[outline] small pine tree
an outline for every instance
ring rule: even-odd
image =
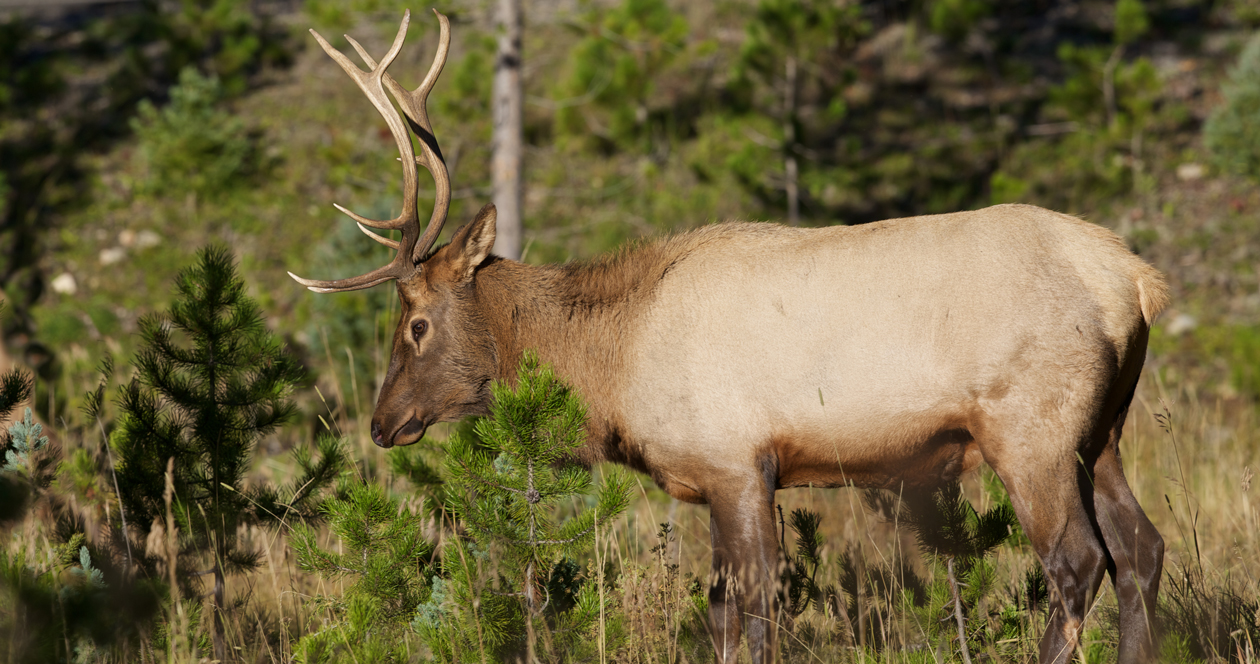
[[[928,587],[898,549],[891,557],[881,556],[878,561],[867,561],[860,545],[851,545],[837,556],[838,587],[843,593],[843,602],[839,593],[827,595],[826,608],[843,623],[851,638],[851,646],[878,651],[887,646],[891,635],[886,627],[893,623],[898,612],[917,609],[928,603]]]
[[[30,559],[25,554],[0,551],[0,643],[5,643],[3,661],[41,663],[108,660],[101,651],[126,654],[152,619],[158,594],[150,583],[129,574],[111,559],[109,549],[88,545],[82,521],[76,521],[63,496],[51,488],[58,477],[62,458],[59,448],[43,434],[43,426],[35,421],[30,408],[25,408],[24,417],[6,429],[7,439],[0,455],[0,527],[21,520],[36,504],[44,518],[54,524],[52,535],[59,543],[50,559],[40,556]],[[29,396],[30,384],[22,373],[14,371],[0,379],[0,418],[7,418],[15,406]]]
[[[579,578],[575,561],[591,546],[597,531],[604,529],[624,511],[629,499],[629,477],[617,471],[605,476],[593,506],[562,522],[555,519],[556,506],[589,492],[594,480],[588,471],[571,463],[574,452],[585,440],[585,409],[578,396],[532,353],[525,353],[514,388],[506,383],[495,383],[490,417],[478,420],[473,429],[481,444],[459,434],[447,441],[446,490],[449,505],[464,527],[468,538],[449,540],[441,553],[445,579],[434,587],[433,598],[418,611],[416,624],[439,660],[454,662],[527,650],[531,662],[539,635],[551,653],[567,652],[566,645],[577,643],[599,619],[600,601],[598,584]]]
[[[941,487],[929,499],[907,503],[900,518],[914,532],[920,547],[932,555],[938,567],[942,567],[948,587],[949,604],[957,631],[959,646],[963,660],[970,664],[969,639],[966,623],[967,613],[992,589],[995,580],[993,563],[986,556],[1014,535],[1018,528],[1018,522],[1008,498],[997,503],[981,515],[962,494],[960,485],[955,482]],[[929,608],[940,606],[939,602],[930,601]]]
[[[168,460],[173,459],[173,510],[180,535],[181,565],[204,560],[200,568],[214,577],[214,658],[224,661],[227,655],[223,618],[226,576],[257,567],[259,554],[238,542],[238,527],[276,520],[291,510],[306,508],[319,487],[328,483],[339,473],[340,448],[334,443],[322,443],[320,461],[308,464],[306,486],[294,492],[288,504],[281,504],[274,489],[245,486],[255,444],[296,412],[288,396],[304,374],[266,327],[256,304],[247,296],[228,250],[213,246],[200,252],[197,264],[176,277],[176,300],[167,312],[142,318],[140,324],[144,345],[135,360],[137,375],[117,400],[121,413],[111,444],[115,445],[120,499],[131,525],[147,536],[154,523],[165,523],[167,508],[164,496]]]
[[[320,509],[328,518],[329,528],[341,540],[340,554],[325,550],[318,545],[319,534],[307,525],[295,526],[291,540],[299,568],[330,579],[351,578],[340,597],[319,597],[316,604],[327,610],[333,618],[326,628],[303,637],[294,650],[300,664],[323,664],[335,662],[410,662],[407,637],[416,607],[431,598],[428,587],[434,546],[424,538],[424,519],[405,508],[376,484],[347,483]]]
[[[62,513],[63,503],[48,490],[57,477],[61,462],[61,451],[56,445],[49,446],[49,438],[43,434],[43,426],[35,421],[31,409],[26,407],[23,418],[13,423],[7,430],[7,440],[0,456],[0,499],[5,502],[0,509],[0,522],[20,520],[37,500],[50,505],[53,513]],[[19,390],[25,389],[25,378],[16,373],[11,376],[13,380],[12,388]],[[1,385],[0,389],[10,389]]]
[[[32,387],[28,376],[20,370],[14,369],[0,376],[0,421],[7,421],[15,408],[30,397]],[[3,302],[0,300],[0,311],[3,311]]]
[[[42,425],[34,422],[31,409],[27,407],[24,412],[24,418],[8,428],[10,449],[6,450],[3,461],[0,465],[0,472],[18,473],[29,472],[32,463],[31,455],[44,449],[50,441],[47,436],[42,435]]]
[[[685,51],[688,26],[685,16],[673,10],[664,0],[624,0],[615,6],[593,12],[588,16],[589,32],[574,48],[569,59],[571,73],[559,81],[558,97],[589,98],[593,104],[563,106],[555,115],[556,135],[576,138],[598,133],[603,146],[650,154],[661,147],[662,139],[669,140],[672,127],[666,122],[654,122],[649,109],[649,103],[661,74]],[[592,132],[594,126],[608,127]]]
[[[820,532],[821,514],[805,509],[795,509],[791,513],[788,523],[794,533],[796,542],[795,554],[789,553],[785,546],[782,552],[787,559],[780,576],[781,602],[787,616],[794,619],[812,604],[821,612],[828,597],[836,594],[834,587],[819,586],[818,573],[823,561],[822,552],[823,540]],[[785,526],[780,505],[781,528]]]
[[[4,661],[38,663],[93,661],[110,661],[105,657],[92,657],[113,645],[118,633],[131,631],[132,622],[146,618],[127,605],[127,600],[119,601],[115,594],[132,595],[132,588],[110,588],[101,570],[94,565],[83,535],[79,534],[51,552],[52,564],[28,559],[24,552],[16,554],[0,550],[0,607],[0,643],[4,643]],[[35,568],[42,563],[48,567],[42,569]]]
[[[29,377],[20,370],[15,369],[0,375],[0,421],[7,421],[15,408],[30,397],[32,387]],[[27,495],[26,486],[9,473],[0,473],[0,527],[17,520],[24,514]],[[10,437],[0,439],[0,458],[6,457],[11,449],[12,442]],[[0,311],[5,304],[0,301]]]
[[[759,0],[746,25],[746,36],[733,70],[731,87],[752,112],[739,119],[743,130],[733,137],[739,147],[726,162],[748,191],[765,200],[783,200],[788,224],[797,225],[801,217],[800,207],[808,178],[799,162],[805,129],[801,114],[802,100],[815,100],[824,110],[828,127],[842,119],[847,111],[843,98],[835,92],[847,73],[835,57],[842,48],[851,45],[868,29],[857,4],[804,0]],[[783,171],[766,165],[778,161]],[[751,139],[761,133],[767,138]]]

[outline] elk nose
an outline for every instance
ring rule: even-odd
[[[383,438],[382,430],[379,422],[374,421],[371,425],[371,436],[374,443],[380,447],[384,448],[391,447]]]

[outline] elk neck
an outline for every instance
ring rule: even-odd
[[[581,463],[616,461],[642,470],[642,462],[625,440],[618,405],[632,330],[643,308],[650,303],[657,283],[689,249],[670,241],[658,241],[589,262],[536,266],[494,257],[479,267],[473,290],[496,344],[498,379],[514,382],[520,360],[525,350],[533,350],[584,398],[588,413],[588,445],[579,454]]]

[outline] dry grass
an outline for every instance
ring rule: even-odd
[[[1187,620],[1214,621],[1211,598],[1225,593],[1253,606],[1260,593],[1260,563],[1255,557],[1260,520],[1251,486],[1260,451],[1254,406],[1217,397],[1194,397],[1161,381],[1158,371],[1150,371],[1130,412],[1122,447],[1126,473],[1137,497],[1168,542],[1163,604],[1181,610]],[[695,661],[709,657],[702,630],[702,617],[689,593],[691,580],[707,580],[711,550],[707,507],[675,502],[643,477],[631,509],[598,544],[598,561],[610,563],[616,573],[606,590],[609,606],[598,645],[605,661]],[[322,629],[332,616],[312,598],[340,595],[340,584],[298,570],[283,527],[278,530],[254,529],[246,534],[263,554],[263,565],[256,573],[231,578],[228,635],[241,662],[293,662],[293,646],[302,635]],[[777,500],[786,513],[801,507],[821,514],[824,544],[820,584],[838,584],[838,554],[856,550],[873,567],[904,554],[930,579],[931,569],[920,561],[910,534],[868,512],[854,490],[801,489],[780,492]],[[900,646],[876,652],[855,650],[843,618],[808,609],[782,637],[786,648],[804,661],[949,661],[950,652],[926,642],[926,627],[908,615],[872,614]],[[358,462],[355,471],[403,493],[410,491],[403,480],[388,476],[385,453],[367,441],[366,409],[341,395],[330,397],[325,420],[330,429],[345,435]],[[34,518],[9,533],[5,548],[27,550],[32,567],[48,567],[54,539],[47,525]],[[1007,546],[996,557],[997,589],[1016,588],[1036,560],[1030,551]],[[1108,611],[1115,603],[1107,584],[1087,628],[1102,650],[1116,638]],[[209,605],[195,615],[179,661],[199,661],[200,655],[186,649],[209,638]],[[292,471],[281,456],[267,456],[258,462],[256,481],[283,482]],[[1003,647],[1001,661],[1017,661],[1034,652],[1039,625],[1032,624],[1029,638]],[[1255,662],[1246,633],[1220,637],[1232,651],[1218,654]],[[975,475],[963,482],[968,496],[983,510],[986,497]],[[661,523],[672,524],[673,540],[656,550]],[[171,661],[172,653],[144,649],[144,661]],[[426,652],[417,638],[407,646],[418,659]],[[325,532],[325,545],[335,549],[339,545]],[[337,389],[326,385],[319,391],[326,396]]]

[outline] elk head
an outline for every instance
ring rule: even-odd
[[[397,145],[404,175],[404,202],[398,218],[372,221],[338,205],[372,239],[397,251],[389,264],[360,276],[335,280],[308,280],[289,273],[291,277],[313,291],[323,293],[362,289],[395,279],[401,303],[401,317],[393,339],[392,355],[372,420],[372,438],[378,446],[407,445],[418,441],[430,424],[486,412],[490,398],[489,385],[497,365],[492,337],[486,324],[472,304],[474,270],[488,257],[495,238],[495,206],[485,205],[473,221],[456,232],[450,244],[429,253],[444,224],[451,200],[450,179],[427,114],[426,100],[445,63],[450,45],[449,19],[434,10],[440,24],[439,47],[428,73],[416,90],[408,91],[386,72],[403,45],[411,16],[406,12],[389,52],[377,63],[355,39],[345,36],[370,69],[364,72],[314,31],[310,30],[325,52],[345,70],[384,118]],[[422,233],[417,207],[419,189],[417,163],[431,172],[435,183],[435,202],[429,223]],[[401,231],[401,241],[387,239],[367,228]],[[420,154],[415,154],[409,131],[419,138]],[[391,95],[406,116],[405,122],[390,101]]]

